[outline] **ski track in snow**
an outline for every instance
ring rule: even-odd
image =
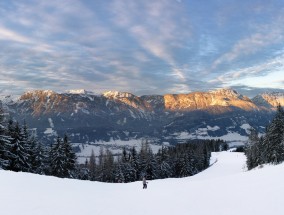
[[[83,181],[67,179],[60,179],[49,176],[42,176],[25,173],[17,173],[0,170],[0,199],[1,215],[76,215],[80,214],[85,215],[112,215],[116,214],[131,215],[186,215],[190,214],[195,215],[267,215],[271,214],[276,215],[284,214],[283,210],[284,172],[284,164],[276,166],[268,165],[261,169],[246,171],[244,167],[245,161],[245,157],[242,153],[223,152],[219,153],[213,153],[211,160],[212,166],[204,171],[192,177],[164,179],[149,182],[147,191],[142,189],[142,181],[125,184],[110,184],[98,182]]]

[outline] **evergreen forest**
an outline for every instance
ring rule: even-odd
[[[11,119],[6,121],[4,111],[0,107],[0,168],[7,170],[18,172],[26,172],[44,175],[49,175],[64,178],[70,178],[115,183],[125,183],[140,180],[145,176],[149,180],[159,179],[173,177],[184,177],[194,175],[207,168],[210,160],[211,152],[216,151],[225,150],[229,147],[223,140],[191,140],[186,143],[173,146],[162,147],[156,154],[154,154],[147,140],[141,142],[141,147],[138,152],[135,147],[128,149],[124,148],[121,154],[113,155],[110,150],[102,148],[97,156],[92,150],[89,160],[86,160],[85,164],[78,164],[75,152],[73,149],[66,133],[63,138],[58,136],[51,145],[44,145],[33,135],[29,131],[28,127],[25,122],[21,125]]]
[[[284,161],[284,110],[279,104],[277,107],[276,113],[270,124],[266,128],[266,133],[263,135],[259,135],[256,129],[252,128],[250,131],[249,139],[247,144],[245,148],[245,152],[247,159],[247,166],[249,170],[254,168],[260,165],[267,164],[278,164]]]

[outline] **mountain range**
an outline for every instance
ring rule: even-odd
[[[109,91],[99,95],[83,90],[73,90],[63,93],[58,93],[48,90],[37,90],[27,92],[17,98],[5,94],[0,97],[5,110],[11,117],[20,122],[26,121],[30,129],[37,134],[42,141],[48,143],[58,135],[69,134],[72,142],[85,143],[95,143],[99,141],[124,140],[147,138],[154,140],[158,143],[168,143],[172,144],[189,139],[195,139],[220,138],[232,142],[243,142],[247,139],[249,127],[254,127],[260,132],[264,132],[266,126],[272,118],[277,105],[284,105],[284,93],[266,93],[258,95],[251,99],[231,89],[220,89],[207,92],[195,92],[183,94],[149,95],[139,96],[126,92]]]

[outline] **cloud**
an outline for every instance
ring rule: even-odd
[[[13,1],[0,2],[0,43],[1,47],[0,62],[1,86],[22,86],[14,89],[26,89],[47,88],[57,91],[64,91],[68,88],[83,88],[99,91],[110,90],[130,91],[139,94],[154,94],[174,93],[199,90],[206,90],[230,84],[239,85],[233,80],[268,75],[270,71],[277,69],[282,58],[278,60],[278,65],[274,58],[283,54],[280,50],[282,43],[283,28],[280,13],[264,21],[259,20],[255,26],[251,21],[254,15],[249,17],[245,14],[243,21],[233,22],[235,17],[242,17],[239,7],[231,7],[232,14],[221,28],[216,21],[215,13],[219,7],[226,8],[225,4],[220,1],[216,5],[194,2],[167,0],[154,1],[148,0],[143,1],[121,0],[102,1],[68,0],[56,1],[17,0]],[[271,20],[275,21],[274,25]]]
[[[273,45],[282,43],[284,38],[284,30],[283,23],[284,17],[282,13],[278,14],[272,14],[270,13],[269,17],[271,20],[267,23],[259,23],[255,20],[252,22],[248,22],[249,24],[247,26],[248,35],[245,35],[243,38],[236,41],[230,50],[224,53],[212,63],[211,70],[217,69],[220,65],[224,64],[231,63],[241,58],[245,58],[250,57],[254,55],[259,52],[263,52],[268,49]],[[262,8],[264,7],[259,7]]]
[[[183,11],[181,6],[178,4],[173,4],[173,1],[143,1],[138,4],[131,1],[122,1],[114,0],[111,6],[111,10],[114,15],[113,21],[120,27],[127,31],[138,43],[142,47],[150,54],[158,58],[174,68],[170,70],[177,77],[182,79],[183,81],[185,76],[181,70],[177,70],[178,63],[174,57],[174,50],[182,46],[183,40],[190,35],[189,27],[189,23],[181,19],[180,15]]]
[[[7,10],[0,22],[4,23],[17,35],[23,36],[21,42],[25,41],[26,45],[5,44],[6,56],[0,57],[1,65],[0,69],[8,79],[18,83],[24,88],[47,88],[61,90],[65,87],[74,88],[85,86],[87,88],[100,90],[112,88],[120,90],[128,89],[137,93],[150,92],[149,90],[155,88],[163,88],[158,92],[167,92],[173,86],[181,82],[185,82],[187,78],[185,72],[175,57],[175,49],[179,49],[182,45],[184,38],[190,34],[188,30],[180,31],[181,27],[188,25],[179,18],[180,13],[171,9],[180,11],[183,9],[177,7],[170,1],[123,2],[119,1],[113,1],[112,11],[109,15],[108,5],[99,3],[92,5],[83,1],[36,1],[27,2],[15,1],[13,10]]]
[[[275,30],[274,32],[270,32],[266,34],[263,34],[257,33],[249,37],[239,41],[234,45],[231,51],[224,54],[216,60],[214,61],[212,65],[212,69],[216,69],[220,64],[225,63],[230,63],[240,57],[242,57],[253,54],[265,47],[278,42],[282,41],[283,37],[282,32],[279,30]]]
[[[218,77],[215,81],[219,80],[217,81],[224,83],[229,83],[233,81],[240,80],[247,77],[256,77],[268,75],[271,72],[284,69],[284,63],[283,65],[284,59],[284,55],[282,55],[275,58],[269,60],[260,64],[257,64],[249,67],[245,67],[240,69],[234,69],[223,74]]]
[[[19,34],[2,26],[0,26],[0,40],[12,41],[22,43],[31,43],[31,40],[26,37]]]

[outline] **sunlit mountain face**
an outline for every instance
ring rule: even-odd
[[[264,132],[266,126],[273,116],[275,108],[279,103],[284,106],[282,93],[268,93],[259,95],[252,99],[232,89],[222,89],[208,92],[196,92],[185,94],[147,95],[139,96],[126,92],[110,91],[100,94],[84,91],[71,91],[64,93],[58,93],[48,90],[29,91],[18,98],[4,96],[0,98],[7,98],[2,100],[5,111],[14,119],[20,122],[26,121],[31,130],[37,134],[44,142],[49,143],[58,135],[69,134],[72,142],[91,143],[89,142],[120,140],[127,141],[133,139],[150,139],[158,143],[168,142],[173,144],[190,139],[215,139],[220,138],[229,141],[238,141],[245,142],[249,133],[249,129],[253,127],[260,132]]]

